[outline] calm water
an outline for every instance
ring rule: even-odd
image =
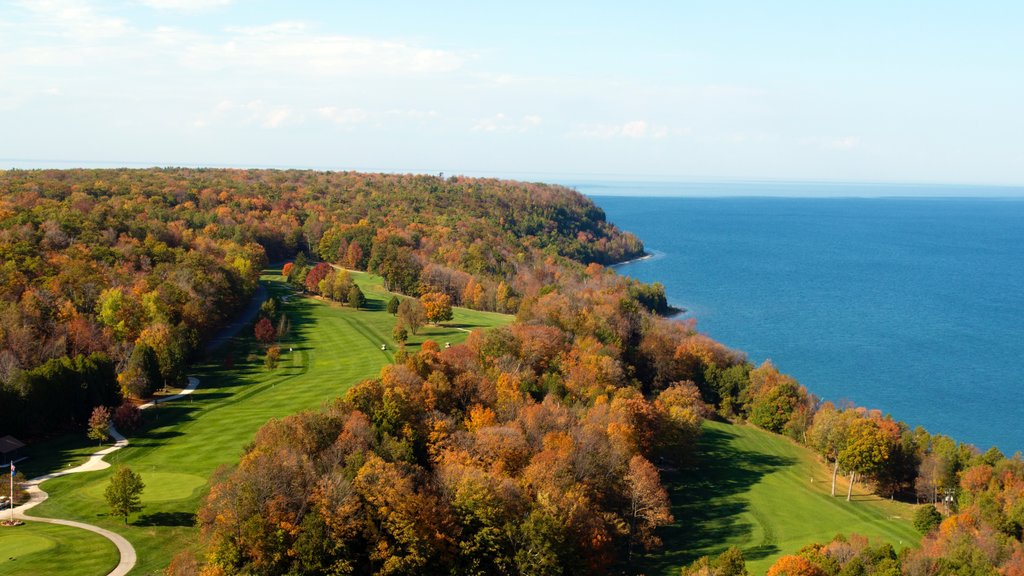
[[[755,363],[768,358],[824,399],[846,400],[888,412],[897,418],[986,448],[994,444],[1008,454],[1024,448],[1024,375],[1024,336],[1024,200],[1000,199],[649,198],[593,196],[612,222],[640,236],[653,258],[621,266],[619,272],[647,281],[662,281],[672,304],[686,308],[701,330],[730,346],[746,351]]]

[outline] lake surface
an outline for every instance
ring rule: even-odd
[[[620,266],[618,272],[646,281],[662,281],[671,303],[686,308],[703,332],[732,347],[744,350],[756,364],[768,358],[823,399],[851,402],[890,413],[896,418],[976,445],[983,450],[995,444],[1008,455],[1024,447],[1024,199],[897,198],[703,198],[602,196],[609,190],[575,186],[593,198],[615,224],[638,235],[654,257]],[[643,188],[619,187],[625,193],[643,193]]]

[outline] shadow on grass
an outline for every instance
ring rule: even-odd
[[[636,570],[649,574],[678,574],[681,567],[705,555],[717,554],[725,550],[729,544],[750,536],[756,527],[742,515],[751,509],[743,494],[768,473],[796,463],[792,459],[740,449],[732,442],[738,435],[728,430],[705,428],[699,442],[694,464],[687,468],[662,473],[663,483],[668,491],[675,523],[657,531],[664,544],[660,550],[644,556]],[[761,545],[744,550],[744,557],[749,561],[777,553],[773,535],[767,532]]]
[[[191,512],[158,512],[140,516],[133,524],[137,526],[149,527],[152,526],[163,526],[170,527],[172,526],[185,527],[195,526],[195,514]]]
[[[135,448],[156,447],[170,438],[181,435],[179,426],[194,417],[198,410],[215,408],[232,403],[258,391],[237,390],[253,382],[245,376],[264,371],[263,362],[265,351],[252,337],[252,320],[244,318],[254,309],[258,310],[259,304],[267,293],[279,294],[287,291],[280,282],[261,280],[263,288],[244,311],[239,313],[244,325],[237,329],[230,326],[225,329],[225,337],[197,353],[205,358],[190,368],[190,373],[197,374],[201,381],[200,388],[188,398],[178,399],[144,411],[142,428],[126,435]],[[29,478],[79,465],[99,447],[82,431],[58,435],[32,444],[25,452],[27,459],[19,463],[19,468]],[[291,332],[279,343],[283,348],[292,347],[298,350],[305,350],[305,332],[314,321],[311,302],[303,297],[291,300],[283,306],[291,322]],[[247,361],[252,354],[254,361]]]

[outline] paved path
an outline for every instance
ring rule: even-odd
[[[131,543],[121,535],[97,526],[75,521],[61,519],[29,516],[25,512],[46,500],[49,495],[39,487],[44,481],[71,474],[102,470],[110,467],[109,463],[104,461],[105,456],[129,445],[128,440],[111,424],[108,430],[109,434],[115,441],[114,445],[93,453],[85,463],[76,467],[33,478],[24,485],[30,497],[29,501],[15,508],[14,515],[18,519],[70,526],[90,531],[100,535],[114,543],[118,550],[120,557],[118,565],[107,576],[125,576],[137,563],[137,555]],[[181,393],[143,404],[139,409],[148,409],[159,403],[175,400],[191,394],[199,384],[199,379],[190,376],[188,380],[189,384]]]

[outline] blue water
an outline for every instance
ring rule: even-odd
[[[642,280],[663,282],[671,303],[686,308],[703,332],[746,353],[756,363],[768,358],[823,399],[852,402],[891,413],[895,418],[986,448],[995,445],[1008,454],[1024,449],[1024,375],[1024,200],[1003,199],[903,198],[649,198],[592,196],[615,224],[638,235],[655,257],[618,267],[620,272]]]

